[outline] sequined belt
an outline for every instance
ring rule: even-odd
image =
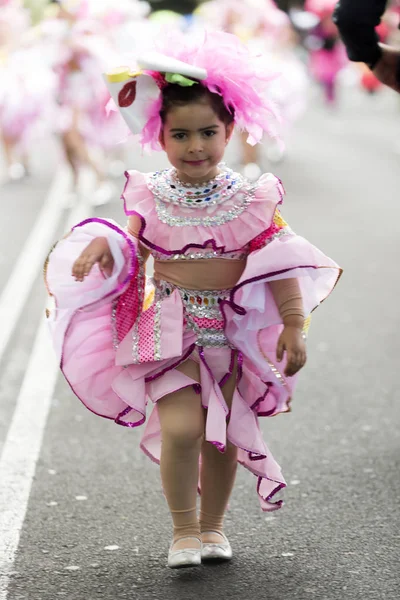
[[[232,347],[228,341],[224,333],[224,320],[220,308],[221,302],[229,297],[231,289],[223,290],[215,290],[209,291],[189,290],[162,280],[154,281],[156,292],[155,301],[162,299],[172,294],[175,289],[179,292],[184,308],[184,314],[187,327],[197,334],[196,345],[207,347]]]

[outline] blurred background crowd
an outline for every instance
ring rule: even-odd
[[[111,178],[119,176],[125,167],[121,142],[128,137],[128,130],[118,113],[112,110],[110,99],[102,78],[103,70],[124,64],[133,65],[136,54],[146,48],[166,28],[174,27],[189,32],[195,28],[220,29],[234,33],[258,53],[262,53],[270,68],[280,74],[274,85],[274,99],[282,115],[281,141],[267,140],[267,157],[272,163],[284,160],[294,122],[300,118],[310,101],[309,88],[318,90],[311,101],[325,104],[327,112],[334,111],[338,101],[338,88],[343,85],[360,90],[370,95],[379,94],[382,86],[367,66],[361,63],[350,63],[332,18],[336,0],[285,0],[276,3],[272,0],[159,0],[151,2],[143,0],[69,0],[54,2],[47,0],[0,0],[0,136],[3,158],[3,181],[19,180],[32,174],[31,157],[41,140],[51,137],[56,139],[71,170],[71,196],[75,191],[81,166],[91,168],[97,180],[97,190],[93,201],[98,204],[106,203],[115,194]],[[239,142],[238,167],[251,179],[257,178],[261,171],[259,148],[248,145],[243,137]],[[382,42],[392,43],[398,39],[399,5],[390,2],[377,32]]]

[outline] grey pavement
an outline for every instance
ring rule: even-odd
[[[129,430],[90,414],[73,395],[60,375],[56,386],[7,596],[8,600],[120,600],[178,600],[218,598],[265,600],[397,600],[400,596],[400,410],[398,382],[400,351],[400,262],[400,156],[394,152],[400,137],[400,105],[390,93],[371,99],[346,89],[338,111],[327,111],[314,94],[308,112],[295,128],[286,161],[269,168],[282,179],[288,194],[282,212],[292,227],[341,264],[345,273],[331,297],[315,312],[310,333],[308,363],[301,375],[290,414],[260,421],[264,435],[288,482],[283,510],[264,514],[259,508],[253,475],[240,468],[227,517],[226,530],[234,550],[234,560],[228,564],[173,571],[165,567],[171,527],[165,500],[162,496],[158,468],[138,450],[142,429]],[[5,286],[23,239],[30,229],[50,183],[54,165],[49,161],[48,170],[26,182],[1,187],[0,278]],[[0,449],[4,442],[45,299],[40,273],[0,367]],[[118,200],[95,211],[124,223],[123,210]],[[153,168],[153,163],[130,151],[129,168]]]

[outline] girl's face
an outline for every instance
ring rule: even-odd
[[[217,116],[207,99],[198,102],[170,108],[167,113],[160,140],[170,162],[177,170],[178,176],[181,181],[194,184],[208,181],[216,176],[219,172],[218,165],[222,160],[226,146],[231,136],[233,129],[233,124],[225,125]]]

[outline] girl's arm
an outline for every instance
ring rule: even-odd
[[[269,285],[283,322],[285,326],[292,326],[302,330],[304,323],[304,315],[302,298],[300,289],[297,278],[289,278],[269,282]]]
[[[113,270],[114,260],[106,237],[96,237],[89,243],[72,266],[72,275],[76,281],[83,281],[85,277],[89,274],[94,264],[98,263],[100,269],[106,276],[110,276]]]
[[[141,227],[141,219],[136,215],[132,215],[128,218],[127,225],[127,231],[129,234],[137,239],[139,238],[139,234]],[[145,247],[140,243],[139,244],[140,252],[145,263],[150,255],[150,250]]]
[[[286,376],[292,376],[300,370],[304,365],[306,361],[306,348],[302,334],[302,330],[304,325],[304,315],[302,298],[298,280],[295,278],[290,278],[268,282],[270,288],[284,325],[284,328],[279,338],[277,346],[276,355],[279,362],[283,359],[284,352],[286,351],[287,357],[287,363],[284,372]]]
[[[72,269],[72,274],[76,281],[83,281],[85,277],[89,274],[94,264],[98,263],[100,269],[105,276],[110,276],[113,269],[114,261],[106,236],[98,237],[92,240],[74,263]],[[129,234],[137,239],[140,230],[141,224],[140,218],[134,215],[129,218],[127,228],[128,235]],[[150,251],[139,243],[140,253],[145,263],[150,253]]]

